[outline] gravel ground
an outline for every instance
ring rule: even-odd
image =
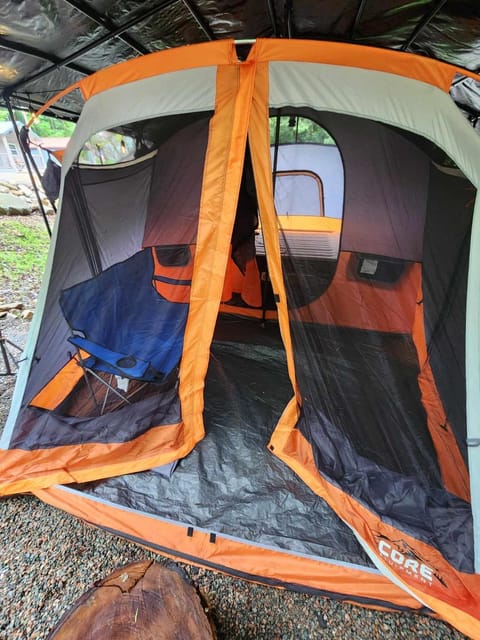
[[[43,640],[64,612],[70,608],[78,597],[96,581],[106,576],[118,567],[140,559],[153,558],[162,563],[163,558],[127,541],[90,526],[67,514],[54,509],[31,496],[17,496],[0,499],[0,640]],[[443,622],[418,615],[391,614],[369,610],[319,597],[260,586],[202,569],[182,565],[190,578],[203,594],[213,612],[219,639],[240,640],[308,640],[317,638],[360,639],[411,639],[427,638],[437,640],[466,638]],[[19,318],[0,319],[0,327],[6,336],[18,343],[23,343],[29,324]],[[15,376],[0,377],[0,432],[7,417]],[[36,292],[32,290],[30,298],[34,301]]]

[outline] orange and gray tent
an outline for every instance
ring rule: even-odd
[[[326,594],[371,607],[437,614],[471,637],[480,637],[480,346],[478,323],[480,315],[479,138],[447,93],[458,69],[445,63],[392,51],[330,43],[272,39],[253,42],[247,57],[239,59],[234,41],[222,41],[155,53],[100,71],[73,86],[86,103],[63,160],[60,207],[39,302],[2,442],[1,493],[28,492],[87,521],[176,558],[268,584]],[[114,162],[101,151],[105,141],[118,152]]]

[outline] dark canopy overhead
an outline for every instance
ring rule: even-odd
[[[480,4],[477,0],[318,0],[100,0],[3,0],[0,4],[0,89],[3,101],[9,96],[14,105],[36,109],[62,89],[98,69],[145,53],[202,41],[226,38],[245,39],[260,37],[301,38],[347,42],[406,51],[438,59],[476,72],[480,72]],[[452,88],[452,97],[475,125],[480,113],[480,84],[459,75]],[[50,114],[76,119],[81,107],[73,93],[51,109]]]

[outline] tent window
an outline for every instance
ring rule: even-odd
[[[341,154],[332,135],[314,119],[294,113],[293,108],[286,107],[280,110],[272,110],[270,117],[270,146],[275,208],[278,219],[280,248],[284,274],[289,285],[288,290],[290,308],[297,308],[320,296],[327,289],[335,270],[339,254],[344,202],[344,168]],[[257,253],[262,253],[261,237],[257,237]]]

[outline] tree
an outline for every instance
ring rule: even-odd
[[[278,144],[305,143],[309,143],[331,145],[336,145],[335,141],[326,130],[317,123],[307,118],[295,116],[274,116],[270,117],[270,143],[275,145],[277,134],[277,123],[279,119]]]
[[[70,137],[73,133],[75,127],[74,123],[56,118],[45,116],[40,116],[32,126],[32,131],[40,137]],[[25,116],[28,121],[30,116],[29,112],[14,110],[14,115],[17,121],[21,122],[25,122]],[[4,108],[0,108],[0,121],[8,121],[10,118],[8,110]]]

